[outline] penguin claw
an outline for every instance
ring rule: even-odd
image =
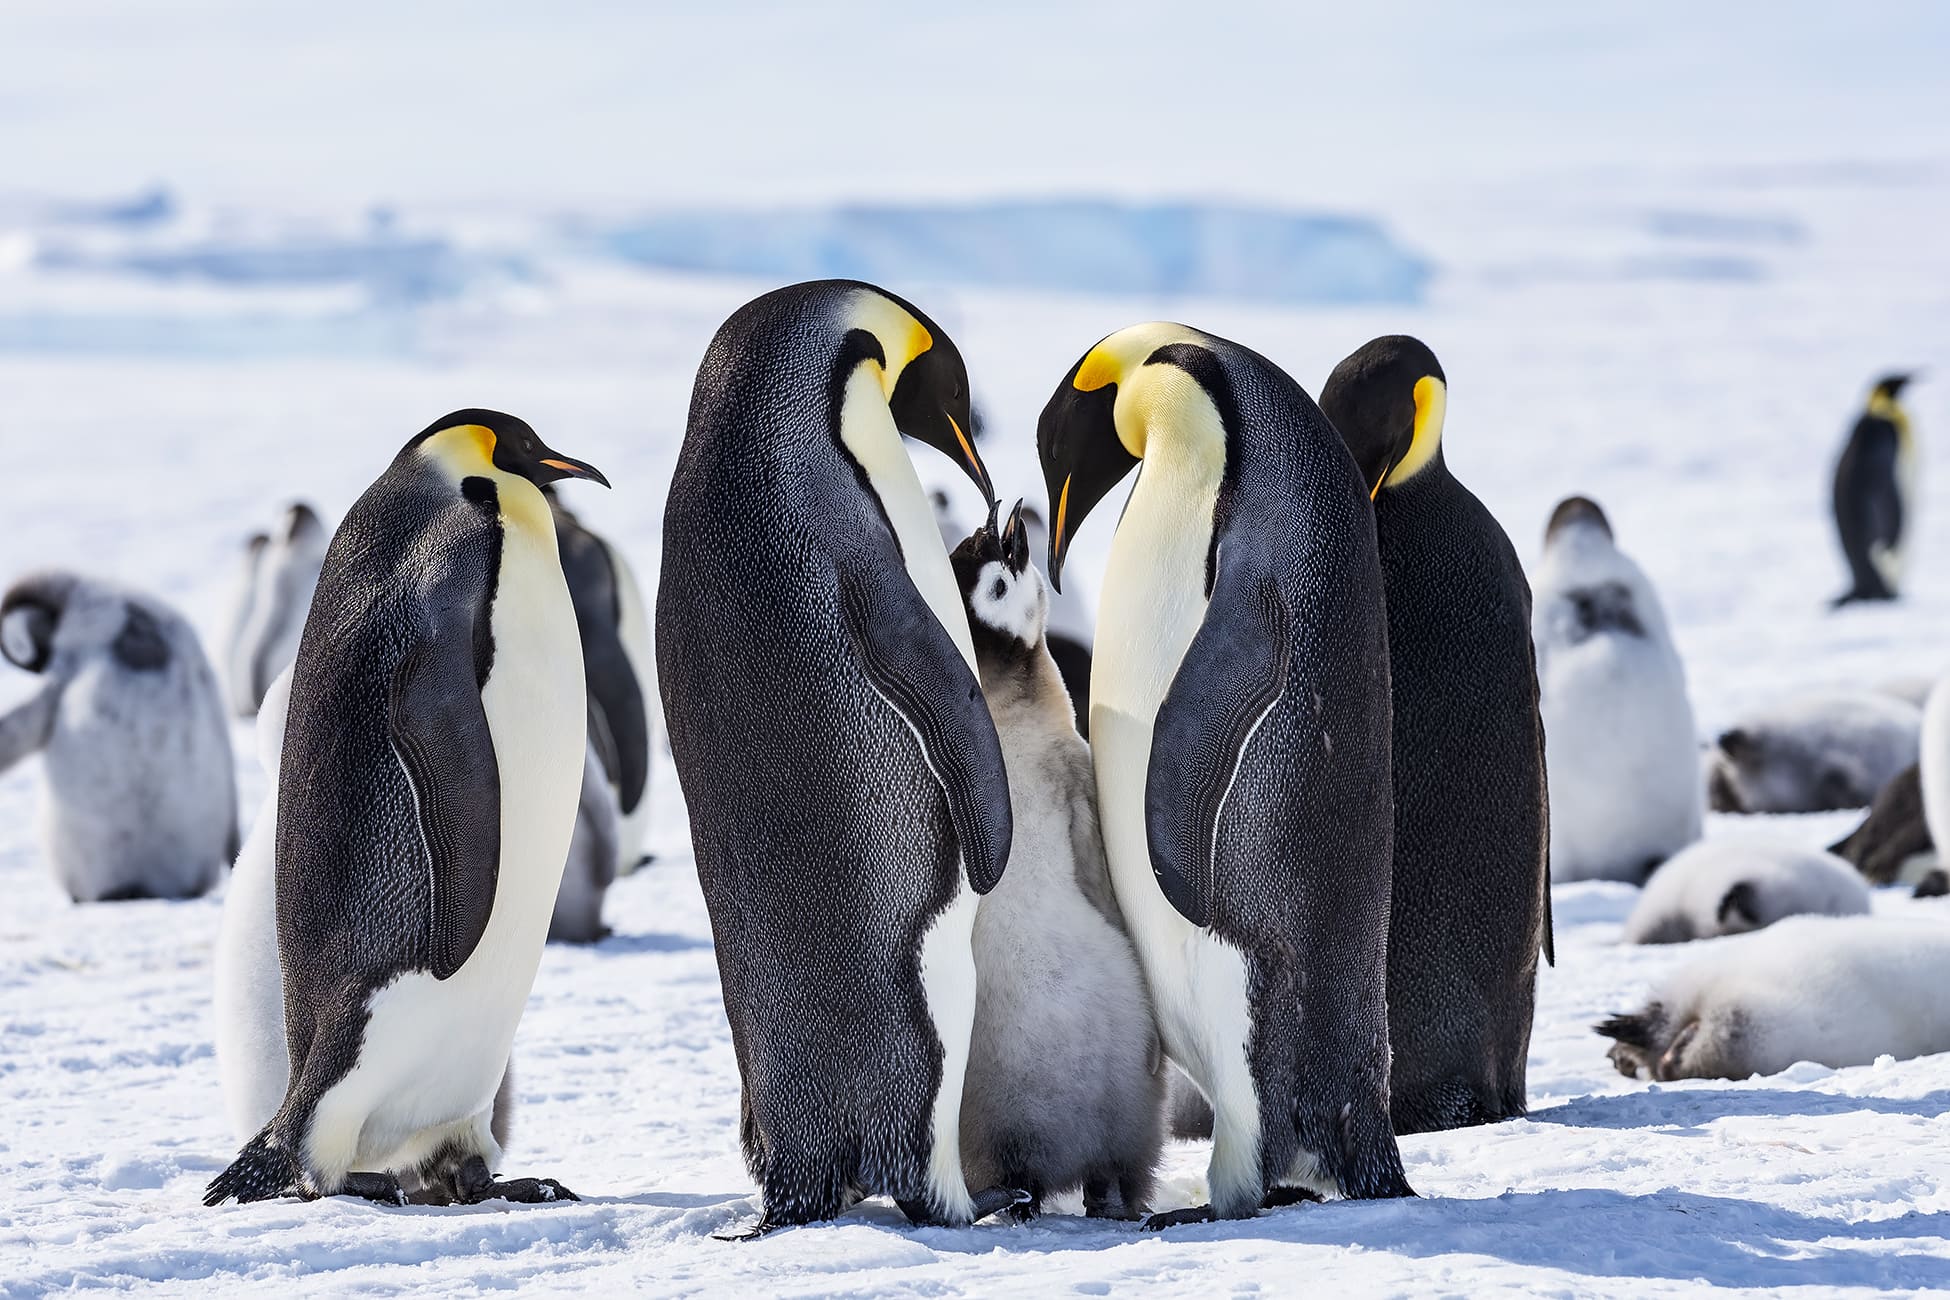
[[[578,1196],[554,1179],[542,1178],[496,1180],[488,1170],[484,1158],[476,1155],[469,1158],[456,1170],[454,1180],[456,1199],[465,1204],[476,1204],[489,1199],[503,1199],[514,1203],[539,1204],[581,1200]]]
[[[1261,1209],[1272,1209],[1307,1203],[1321,1203],[1324,1198],[1318,1193],[1306,1187],[1281,1185],[1270,1188],[1263,1195]]]
[[[1036,1204],[1037,1198],[1025,1189],[998,1186],[982,1189],[971,1196],[973,1206],[971,1221],[979,1221],[1006,1209],[1019,1222],[1034,1217],[1039,1212]]]
[[[1151,1214],[1140,1224],[1140,1231],[1153,1232],[1161,1231],[1167,1228],[1216,1221],[1219,1216],[1210,1204]]]
[[[790,1225],[785,1223],[770,1221],[762,1216],[741,1228],[728,1228],[712,1234],[712,1240],[730,1243],[744,1243],[758,1240]]]
[[[340,1194],[357,1197],[382,1205],[403,1206],[409,1204],[409,1199],[397,1177],[387,1172],[353,1172],[347,1174],[341,1187]]]

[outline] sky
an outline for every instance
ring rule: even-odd
[[[1950,166],[1950,79],[1942,75],[1950,6],[1917,0],[1853,4],[1306,4],[795,5],[731,1],[710,6],[476,3],[266,5],[240,0],[10,0],[0,11],[0,187],[83,195],[163,182],[201,200],[295,205],[452,202],[533,209],[1089,192],[1134,197],[1208,196],[1344,207],[1535,171],[1572,187],[1586,173],[1824,163]]]

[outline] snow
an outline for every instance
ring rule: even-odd
[[[1534,562],[1550,506],[1574,490],[1596,497],[1667,603],[1703,735],[1792,692],[1943,672],[1950,658],[1950,571],[1927,561],[1950,539],[1950,476],[1933,472],[1932,436],[1950,425],[1941,343],[1950,327],[1947,10],[1923,0],[1854,7],[1443,5],[1213,7],[1195,28],[1142,3],[1113,25],[1080,8],[1012,4],[838,23],[825,11],[739,2],[695,11],[572,3],[543,23],[527,5],[346,3],[326,25],[227,0],[122,8],[100,0],[17,0],[0,25],[0,581],[43,564],[81,567],[157,592],[217,642],[243,538],[298,495],[335,520],[407,438],[440,412],[475,404],[511,410],[618,484],[573,502],[655,584],[663,495],[702,348],[730,309],[817,258],[825,234],[948,329],[969,361],[998,492],[1042,499],[1033,422],[1059,377],[1096,338],[1157,315],[1250,343],[1315,390],[1337,360],[1374,333],[1412,331],[1435,347],[1451,380],[1448,459]],[[556,1176],[587,1198],[578,1205],[395,1210],[341,1201],[203,1210],[199,1189],[232,1156],[211,1052],[210,963],[220,900],[74,908],[56,891],[35,839],[33,762],[0,780],[0,1296],[73,1290],[653,1294],[1247,1294],[1257,1290],[1660,1295],[1723,1287],[1950,1289],[1950,1057],[1652,1086],[1619,1077],[1591,1028],[1699,950],[1619,945],[1634,890],[1595,882],[1555,891],[1559,965],[1541,975],[1527,1120],[1402,1142],[1416,1202],[1320,1205],[1152,1236],[1059,1213],[1031,1227],[910,1230],[887,1202],[743,1247],[709,1238],[757,1211],[736,1147],[737,1079],[673,771],[658,760],[653,866],[613,888],[608,942],[548,952],[516,1046],[520,1103],[507,1173]],[[1894,608],[1823,612],[1843,580],[1825,505],[1833,454],[1875,374],[1935,363],[1909,401],[1926,455],[1911,597]],[[1824,846],[1854,824],[1842,815],[1709,820],[1710,836],[1774,834]],[[1275,263],[1216,261],[1212,221],[1263,223]],[[1204,1145],[1171,1149],[1160,1206],[1202,1199]],[[1088,594],[1116,514],[1101,510],[1078,538],[1068,570]],[[1883,890],[1874,909],[1950,925],[1950,904]],[[973,522],[973,489],[920,447],[916,461]],[[1364,252],[1306,261],[1324,215]],[[239,779],[248,816],[264,785],[240,724]],[[26,698],[32,679],[1,669],[0,710]],[[1073,254],[1107,237],[1130,253],[1096,266]],[[1164,239],[1140,215],[1169,208],[1185,220]]]

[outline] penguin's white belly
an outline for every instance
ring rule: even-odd
[[[1091,688],[1091,736],[1100,798],[1103,834],[1114,889],[1148,979],[1165,1047],[1213,1102],[1217,1126],[1236,1140],[1215,1144],[1213,1187],[1257,1181],[1258,1109],[1247,1053],[1251,1024],[1245,964],[1241,952],[1186,920],[1163,895],[1151,867],[1144,804],[1156,714],[1205,615],[1204,566],[1210,529],[1208,505],[1201,524],[1197,503],[1169,499],[1162,483],[1150,499],[1141,480],[1119,529],[1105,578]],[[1221,1170],[1218,1161],[1251,1159],[1253,1169]]]
[[[493,908],[485,932],[465,964],[445,981],[423,972],[406,973],[372,995],[358,1065],[319,1103],[318,1116],[355,1118],[361,1124],[351,1168],[401,1168],[424,1158],[444,1135],[436,1130],[479,1116],[481,1136],[539,963],[576,819],[586,743],[586,697],[580,644],[566,586],[553,547],[539,545],[512,526],[505,532],[497,598],[491,617],[496,659],[482,696],[500,773],[501,851]]]
[[[1545,665],[1542,698],[1551,809],[1552,875],[1559,882],[1592,878],[1638,879],[1647,865],[1665,858],[1700,837],[1703,813],[1702,788],[1697,776],[1697,737],[1681,671],[1669,648],[1636,638],[1602,634],[1574,646],[1552,649]]]

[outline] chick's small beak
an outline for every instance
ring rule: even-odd
[[[611,485],[604,474],[593,466],[581,461],[552,453],[541,459],[539,463],[564,475],[596,482],[608,489]]]
[[[1028,539],[1022,516],[1023,500],[1018,498],[1003,529],[1001,537],[1005,559],[1010,569],[1018,575],[1027,569],[1029,562]]]

